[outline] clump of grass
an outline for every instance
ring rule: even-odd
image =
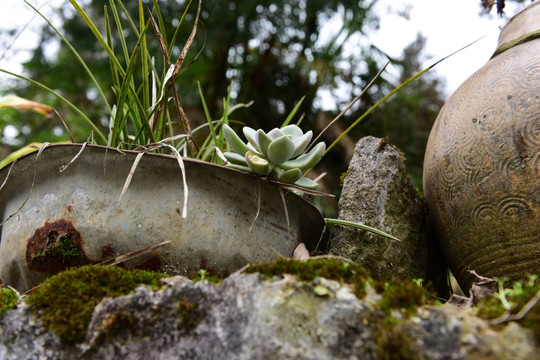
[[[17,294],[12,290],[11,289],[2,287],[1,289],[0,287],[0,319],[4,313],[15,308],[16,305],[19,298]]]
[[[75,268],[60,273],[47,279],[42,285],[30,294],[24,301],[34,309],[36,314],[46,327],[53,331],[63,340],[71,343],[79,341],[83,338],[95,307],[103,298],[123,296],[129,294],[138,286],[142,284],[149,286],[154,289],[158,289],[163,285],[159,279],[170,276],[162,273],[137,270],[126,270],[118,267],[108,266],[86,266]]]
[[[204,269],[200,269],[197,276],[192,279],[193,282],[207,281],[216,284],[218,284],[222,282],[222,278],[220,277],[218,273]]]
[[[82,118],[93,131],[93,142],[114,147],[127,146],[134,148],[158,142],[175,135],[173,124],[178,123],[186,135],[192,130],[181,106],[175,82],[189,66],[186,59],[196,34],[201,7],[201,1],[199,0],[194,22],[190,36],[183,44],[183,48],[177,59],[171,58],[180,28],[186,26],[184,20],[190,8],[191,0],[186,6],[180,17],[173,36],[169,38],[165,32],[165,25],[157,0],[153,0],[152,6],[147,7],[139,0],[139,11],[138,18],[132,18],[121,0],[110,0],[104,7],[105,19],[104,30],[100,30],[98,24],[91,19],[77,0],[70,0],[70,4],[89,28],[108,56],[110,64],[110,78],[113,83],[114,101],[110,101],[106,94],[105,84],[97,81],[91,69],[91,64],[87,63],[76,49],[76,44],[72,44],[36,7],[25,1],[49,26],[58,36],[72,53],[74,61],[80,63],[82,72],[90,79],[109,118],[108,133],[102,131],[102,125],[90,119],[85,113],[63,96],[46,85],[24,76],[0,69],[4,73],[26,81],[58,98]],[[161,54],[150,51],[150,42],[156,43],[161,50]],[[129,43],[126,33],[132,34],[137,40],[133,45]],[[113,43],[115,32],[118,44]],[[171,98],[173,105],[168,106]],[[177,118],[171,114],[178,114]]]

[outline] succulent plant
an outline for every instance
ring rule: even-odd
[[[240,170],[274,178],[281,182],[291,184],[308,189],[315,189],[319,184],[303,176],[305,171],[315,166],[322,158],[326,149],[325,142],[318,142],[308,153],[304,153],[313,136],[312,130],[305,133],[296,125],[288,125],[280,129],[275,128],[267,133],[260,129],[255,130],[247,126],[243,128],[243,132],[249,143],[245,143],[231,127],[225,124],[223,128],[223,133],[228,143],[235,152],[223,152],[224,157],[228,160],[227,166]]]

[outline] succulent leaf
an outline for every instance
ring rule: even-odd
[[[228,166],[226,167],[230,167],[230,168],[246,172],[251,173],[252,171],[250,167],[237,164],[230,163],[226,165]]]
[[[296,168],[300,168],[303,172],[315,166],[322,158],[324,154],[326,147],[324,142],[320,142],[306,154],[302,155],[295,159],[283,162],[280,165],[280,167],[286,170]]]
[[[295,150],[294,143],[289,136],[284,135],[272,141],[268,147],[267,151],[267,155],[270,161],[276,164],[280,164],[290,159]]]
[[[312,138],[313,134],[314,133],[310,130],[304,134],[294,139],[295,150],[292,156],[292,158],[294,158],[302,154],[303,152],[307,147]]]
[[[243,132],[246,138],[253,147],[259,152],[261,152],[260,146],[259,146],[257,138],[257,131],[249,127],[245,126],[244,128],[243,126]]]
[[[281,172],[280,176],[279,174],[277,178],[277,179],[282,182],[292,184],[294,183],[302,177],[302,172],[300,169],[296,168],[295,169],[291,169],[286,171]]]
[[[248,151],[250,151],[259,156],[263,156],[264,155],[249,142],[247,143]]]
[[[297,125],[288,125],[280,129],[276,128],[267,133],[260,129],[257,131],[247,126],[243,128],[243,132],[248,141],[246,144],[226,123],[223,127],[224,135],[228,143],[236,152],[224,152],[221,157],[228,161],[227,166],[240,170],[274,178],[281,182],[292,184],[309,189],[314,189],[319,185],[315,182],[302,176],[305,171],[315,166],[322,158],[326,149],[324,142],[317,143],[313,149],[305,154],[301,154],[305,151],[313,136],[313,132],[309,131],[304,134]]]
[[[262,153],[262,154],[267,156],[268,147],[272,141],[272,139],[261,129],[260,128],[257,132],[257,138],[259,147]]]
[[[303,135],[303,131],[296,125],[292,124],[294,125],[288,125],[280,129],[283,134],[290,136],[293,140]]]
[[[270,171],[269,162],[265,159],[257,155],[250,151],[248,151],[247,153],[246,151],[245,159],[248,165],[252,172],[258,175],[268,175]]]
[[[227,161],[233,164],[235,164],[247,166],[247,164],[244,156],[241,155],[237,153],[231,152],[224,152],[223,154]]]
[[[235,151],[241,155],[245,155],[247,153],[246,152],[250,151],[249,147],[245,144],[229,125],[225,124],[224,124],[222,128],[223,130],[223,134],[226,138],[227,142]]]
[[[294,185],[308,189],[313,190],[317,188],[318,186],[318,184],[314,181],[306,177],[300,177],[295,183],[294,181]]]
[[[276,128],[273,129],[267,133],[268,137],[269,137],[273,140],[274,140],[281,137],[285,135],[280,129]]]

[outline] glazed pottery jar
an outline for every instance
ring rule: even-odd
[[[452,271],[465,292],[475,279],[470,270],[487,277],[505,277],[511,280],[525,278],[528,273],[540,274],[540,2],[535,2],[513,17],[501,32],[496,52],[486,65],[465,81],[449,99],[441,110],[431,132],[427,146],[424,167],[424,193],[436,227],[439,241]]]

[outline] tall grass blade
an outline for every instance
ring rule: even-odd
[[[351,227],[360,229],[368,231],[373,233],[379,235],[389,238],[393,240],[400,241],[399,239],[387,233],[372,227],[362,224],[354,222],[339,219],[325,218],[326,223],[330,225],[335,225]]]
[[[41,83],[34,80],[18,74],[0,68],[0,72],[2,72],[14,77],[16,77],[25,81],[29,82],[51,94],[58,98],[72,109],[79,115],[90,125],[93,130],[103,143],[107,142],[106,138],[98,127],[77,107],[64,97],[52,89]]]
[[[297,103],[284,122],[282,123],[281,128],[287,126],[290,122],[298,110],[305,98],[305,96],[303,96]]]
[[[49,20],[35,7],[26,0],[23,1],[29,6],[40,16],[46,21],[48,25],[61,39],[82,66],[96,88],[105,105],[110,113],[111,109],[108,102],[106,97],[101,87],[91,71],[88,67],[86,63],[75,49],[71,44]]]
[[[344,131],[339,135],[336,139],[326,150],[325,154],[329,152],[336,144],[355,127],[374,110],[381,104],[387,100],[393,95],[412,82],[435,67],[437,65],[443,61],[469,47],[484,38],[487,34],[464,46],[446,56],[445,56],[426,68],[420,71],[402,83],[381,99],[372,106],[357,119]]]
[[[87,25],[108,55],[118,68],[122,70],[122,67],[114,52],[107,43],[95,25],[83,9],[79,5],[76,0],[69,0],[72,5],[75,9],[79,15]],[[121,76],[125,78],[125,72],[120,72]]]

